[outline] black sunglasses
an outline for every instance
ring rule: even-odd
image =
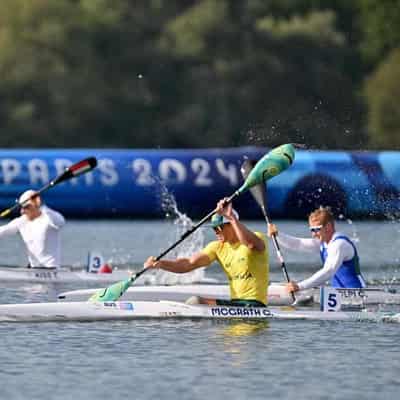
[[[221,233],[223,231],[223,227],[228,224],[226,223],[223,224],[216,227],[213,227],[214,232],[217,233]]]
[[[320,232],[323,227],[323,225],[320,225],[316,226],[310,226],[309,228],[310,232],[315,233]]]

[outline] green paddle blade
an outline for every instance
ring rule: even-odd
[[[284,144],[272,150],[259,160],[250,173],[242,186],[238,189],[237,194],[240,194],[252,187],[258,184],[261,184],[284,171],[292,164],[295,158],[295,150],[293,144]]]
[[[264,184],[258,184],[251,187],[250,186],[250,191],[256,201],[261,208],[261,209],[265,208],[266,202],[266,185]],[[244,179],[246,180],[254,166],[255,166],[256,162],[252,160],[246,159],[243,163],[241,167],[241,172]]]
[[[132,282],[131,278],[116,283],[103,290],[99,290],[90,297],[88,301],[93,302],[98,302],[115,301],[119,299],[122,295],[130,286]]]

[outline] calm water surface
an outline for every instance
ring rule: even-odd
[[[224,397],[234,399],[397,399],[400,391],[400,324],[391,324],[285,321],[259,322],[167,321],[100,322],[89,323],[0,324],[0,365],[1,399],[156,399],[220,399]],[[177,238],[180,227],[171,222],[154,221],[70,221],[63,233],[63,258],[66,265],[84,265],[89,249],[98,250],[115,265],[138,269],[149,254],[157,255]],[[339,228],[357,241],[367,280],[395,287],[400,280],[400,223],[393,222],[343,222]],[[0,293],[0,303],[53,300],[56,292],[76,288],[71,285],[50,286],[29,284],[2,286]],[[311,274],[319,265],[318,254],[314,257],[285,252],[289,274],[296,280]],[[3,264],[24,265],[26,261],[21,243],[15,238],[1,240],[0,255]],[[191,240],[179,247],[179,254],[188,254],[213,238],[212,232],[202,228]],[[309,235],[303,223],[285,221],[278,224],[283,231],[300,235]],[[273,280],[283,280],[271,248],[271,275]],[[224,281],[224,277],[214,265],[204,275]],[[150,277],[156,282],[176,280],[176,275]],[[250,227],[264,231],[264,224],[251,222]]]

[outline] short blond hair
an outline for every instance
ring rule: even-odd
[[[335,219],[330,207],[325,207],[321,206],[317,209],[316,209],[309,214],[309,219],[319,219],[324,226],[328,223],[334,223]]]

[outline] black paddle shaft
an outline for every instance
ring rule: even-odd
[[[290,280],[287,270],[286,265],[281,252],[280,247],[275,234],[272,235],[272,240],[279,260],[281,264],[281,268],[285,277],[286,280],[289,284]],[[264,205],[263,204],[261,208],[265,219],[268,225],[270,224],[270,220],[268,214]],[[296,301],[296,298],[293,292],[291,292],[291,296],[294,302]]]

